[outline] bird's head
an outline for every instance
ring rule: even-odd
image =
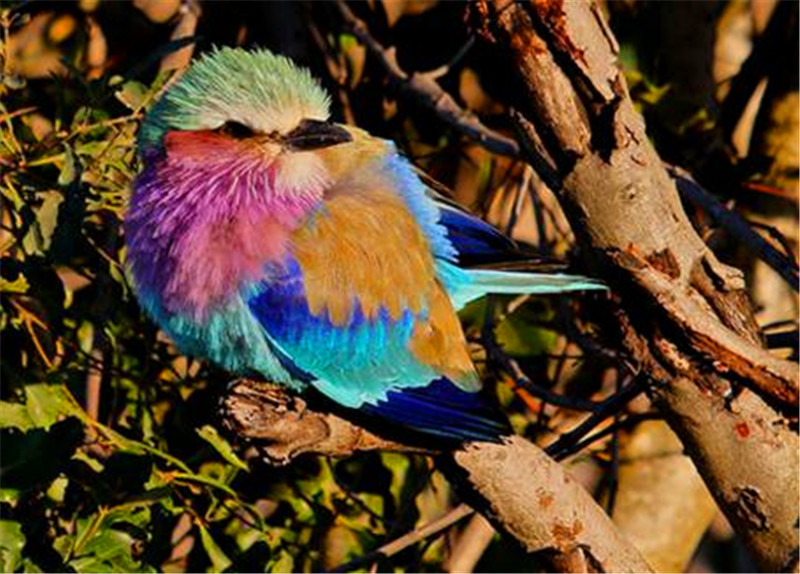
[[[248,51],[243,49],[221,48],[197,60],[164,95],[147,115],[139,136],[139,152],[145,166],[165,163],[177,168],[174,175],[207,182],[223,187],[230,181],[246,181],[260,188],[274,189],[279,195],[287,197],[325,186],[329,178],[330,148],[352,141],[355,130],[329,121],[329,97],[307,70],[298,67],[288,59],[265,50]]]

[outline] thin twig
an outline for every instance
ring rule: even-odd
[[[583,451],[596,442],[618,431],[629,430],[644,421],[653,420],[663,420],[662,416],[655,412],[637,414],[628,414],[618,422],[616,422],[584,438],[558,455],[557,460],[563,460],[575,454]]]
[[[644,377],[634,377],[630,383],[622,387],[620,391],[602,402],[596,410],[581,424],[570,432],[564,434],[555,442],[546,447],[544,451],[557,460],[562,460],[574,451],[573,448],[590,432],[609,417],[618,412],[634,398],[644,391],[647,387]]]
[[[798,262],[792,246],[788,238],[783,233],[773,226],[762,222],[746,219],[747,223],[754,228],[763,230],[766,233],[776,242],[780,245],[783,250],[783,254],[797,266]]]
[[[800,279],[797,263],[779,251],[759,234],[737,213],[728,209],[705,190],[685,172],[674,166],[668,166],[667,170],[676,182],[676,186],[682,197],[705,212],[715,221],[737,239],[748,249],[760,258],[771,267],[797,292]]]
[[[523,371],[517,362],[507,354],[497,342],[492,334],[487,334],[483,339],[483,344],[487,351],[488,359],[495,362],[514,378],[515,383],[520,387],[526,390],[534,396],[552,405],[575,410],[593,411],[601,407],[603,403],[575,397],[568,397],[554,392],[533,382]]]
[[[523,174],[521,182],[517,187],[511,212],[505,230],[506,235],[511,237],[518,222],[523,208],[526,192],[531,186],[531,179],[533,175],[533,170],[529,165],[525,165],[523,169]],[[539,243],[541,244],[543,236],[540,230]]]
[[[87,370],[85,390],[86,394],[85,410],[92,419],[98,420],[99,416],[101,391],[104,365],[104,355],[101,349],[96,345],[91,351],[90,356],[97,363],[94,365],[90,365]]]
[[[481,514],[475,514],[461,531],[442,567],[443,571],[462,573],[472,572],[494,537],[496,532],[489,521]]]
[[[461,504],[442,516],[384,545],[373,551],[339,566],[332,570],[332,572],[349,572],[372,563],[381,558],[388,558],[425,539],[440,533],[464,518],[474,513],[474,510],[465,504]]]
[[[492,152],[513,157],[519,156],[519,147],[516,141],[485,126],[473,113],[460,107],[450,94],[443,90],[435,78],[441,75],[441,70],[436,70],[431,73],[407,73],[399,65],[396,58],[394,48],[386,48],[371,35],[365,22],[357,17],[343,0],[338,0],[337,6],[348,28],[367,48],[380,63],[392,84],[401,92],[405,93],[418,103],[434,111],[439,118]]]
[[[611,467],[607,476],[609,482],[606,506],[606,511],[609,516],[613,516],[619,485],[620,448],[619,447],[619,433],[620,411],[616,411],[614,415],[613,429],[611,442],[609,446],[611,457]],[[619,391],[619,377],[617,380],[617,394]]]

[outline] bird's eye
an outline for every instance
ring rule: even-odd
[[[227,121],[217,130],[218,132],[236,139],[242,139],[254,136],[254,131],[249,127],[239,122],[233,121]]]

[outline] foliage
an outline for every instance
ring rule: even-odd
[[[228,379],[210,366],[181,355],[140,312],[125,274],[121,225],[131,181],[136,172],[135,137],[140,119],[165,86],[170,74],[142,76],[140,62],[126,70],[110,70],[89,80],[79,45],[63,54],[66,73],[26,80],[7,74],[1,91],[2,208],[2,400],[0,404],[0,436],[2,440],[2,486],[0,490],[0,561],[3,571],[264,571],[320,570],[362,555],[382,542],[442,513],[453,503],[449,488],[427,459],[388,453],[367,455],[344,461],[309,459],[284,470],[245,462],[213,425],[216,400]],[[437,569],[443,557],[441,542],[421,545],[403,555],[403,562],[412,569]],[[520,352],[530,352],[531,341],[522,343],[511,320],[501,323]],[[158,44],[149,58],[153,62],[171,50]],[[16,31],[24,22],[11,23],[12,12],[2,14],[7,28]],[[348,54],[357,49],[352,36],[340,38]]]
[[[169,40],[170,32],[181,25],[178,0],[125,3],[86,1],[1,9],[4,40],[0,112],[0,289],[2,353],[0,528],[0,567],[5,572],[96,571],[320,571],[349,561],[444,513],[456,499],[428,457],[375,452],[343,460],[306,458],[287,468],[267,468],[218,432],[214,412],[229,377],[206,363],[182,355],[140,312],[125,274],[121,223],[137,162],[134,143],[140,119],[171,79],[170,72],[158,73],[158,65],[190,42]],[[335,114],[384,137],[395,139],[414,163],[452,187],[457,199],[551,255],[563,256],[571,248],[571,236],[555,202],[532,209],[526,196],[532,175],[520,162],[498,157],[464,140],[425,111],[394,100],[362,44],[330,22],[331,6],[314,5],[308,41],[296,44],[274,26],[252,25],[250,21],[296,24],[290,3],[246,3],[241,14],[204,2],[200,50],[214,43],[262,43],[310,64],[334,96]],[[589,398],[613,390],[618,381],[607,360],[582,361],[579,347],[564,334],[567,319],[589,333],[590,313],[578,303],[500,298],[473,304],[462,314],[469,340],[476,341],[488,324],[509,357],[544,386]],[[360,6],[378,32],[396,43],[399,62],[412,70],[433,70],[449,62],[439,83],[490,125],[502,124],[504,107],[494,98],[509,85],[489,54],[472,50],[461,18],[462,8],[445,3],[394,0],[380,8]],[[640,70],[635,39],[623,43],[622,55],[637,104],[662,129],[657,138],[682,143],[709,130],[705,109],[678,121],[668,115],[674,90]],[[530,436],[551,436],[574,422],[574,413],[551,408],[486,365],[485,352],[475,344],[474,358],[487,378],[497,382],[497,397],[517,430]],[[447,541],[432,537],[379,564],[380,569],[440,571]],[[510,571],[532,568],[520,550],[497,538],[484,557],[497,568]],[[606,471],[610,448],[593,451],[600,471]],[[17,69],[12,69],[10,35],[18,40]],[[416,16],[432,10],[434,34]]]

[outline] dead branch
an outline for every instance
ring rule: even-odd
[[[649,572],[650,568],[637,552],[617,531],[610,519],[592,497],[543,451],[520,437],[511,437],[503,443],[473,443],[456,452],[441,454],[439,460],[442,470],[471,506],[485,514],[498,529],[511,535],[529,552],[542,552],[551,558],[580,549],[593,571]],[[333,414],[310,410],[305,402],[272,385],[245,380],[233,383],[221,403],[222,424],[269,463],[286,464],[302,453],[312,453],[338,457],[350,455],[359,450],[379,449],[422,452],[417,449],[383,439]]]
[[[458,537],[443,565],[443,570],[447,572],[460,573],[472,572],[483,554],[495,535],[495,530],[487,520],[481,514],[476,514],[470,520]]]
[[[612,285],[624,308],[617,314],[626,352],[655,385],[651,390],[718,503],[765,570],[777,570],[792,566],[798,546],[797,479],[797,434],[787,426],[781,415],[760,396],[784,409],[797,411],[798,365],[774,358],[763,346],[760,330],[755,322],[741,272],[720,263],[696,233],[683,210],[674,184],[648,139],[642,118],[635,110],[616,60],[617,45],[596,4],[589,2],[483,0],[469,6],[472,25],[499,53],[499,57],[522,81],[525,108],[515,112],[524,156],[556,192],[587,257]],[[738,443],[736,429],[748,429],[746,439]],[[724,431],[719,427],[719,418],[726,419]],[[781,476],[781,486],[772,477]]]

